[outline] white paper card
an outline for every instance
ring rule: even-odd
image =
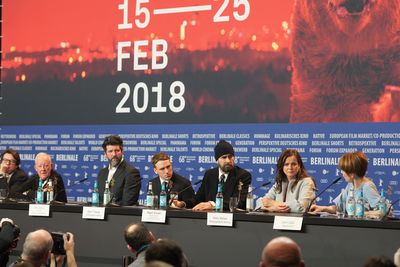
[[[275,216],[274,220],[273,229],[280,230],[285,230],[300,231],[302,227],[303,217],[299,217],[281,216]]]
[[[141,221],[144,222],[163,223],[167,222],[166,221],[166,210],[157,210],[143,209],[142,212],[142,216]]]
[[[233,213],[222,213],[214,212],[211,212],[207,213],[207,225],[212,226],[219,226],[232,227],[233,225]]]
[[[89,207],[85,206],[83,207],[82,218],[85,219],[91,219],[104,220],[105,216],[105,207]]]
[[[29,216],[38,216],[49,217],[50,213],[50,205],[44,204],[29,204]]]

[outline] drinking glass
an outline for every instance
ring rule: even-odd
[[[177,191],[170,191],[170,197],[169,199],[171,200],[169,200],[172,206],[173,200],[178,200],[178,195]]]
[[[4,189],[0,189],[0,201],[2,202],[6,199],[8,194],[8,190],[3,188]]]
[[[238,198],[236,197],[231,197],[229,201],[229,206],[230,212],[234,212],[236,210],[238,203]]]

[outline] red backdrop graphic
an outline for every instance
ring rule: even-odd
[[[320,103],[313,98],[308,102],[296,95],[291,104],[291,77],[293,72],[289,47],[293,32],[291,21],[294,0],[267,1],[263,0],[217,0],[213,1],[173,0],[168,1],[118,0],[53,1],[7,0],[3,2],[3,66],[2,79],[5,84],[1,93],[4,99],[3,119],[6,124],[110,123],[162,123],[271,122],[344,121],[399,121],[397,113],[389,111],[395,109],[393,100],[397,95],[397,87],[382,87],[382,95],[377,95],[366,109],[376,111],[372,116],[361,119],[347,115],[334,117],[326,120],[302,115],[290,116],[291,108],[297,115],[311,102]],[[152,50],[156,40],[165,40],[167,49],[164,54],[169,60],[162,69],[152,68],[152,59],[157,49],[161,49],[162,45]],[[330,113],[337,103],[324,103],[319,114]],[[31,116],[20,117],[18,107],[22,105],[31,112]],[[178,12],[170,8],[197,7],[198,11]],[[127,29],[119,29],[118,25],[124,23],[124,13],[126,22],[133,25]],[[146,65],[144,70],[135,69],[135,56],[138,64]],[[161,52],[154,62],[161,64],[163,60]],[[174,14],[155,14],[170,11]],[[122,64],[119,71],[117,66],[120,60]],[[42,107],[38,107],[38,103],[47,103]],[[123,42],[131,43],[120,48]],[[53,114],[49,117],[48,110],[53,110]],[[122,54],[129,58],[119,59]],[[141,29],[139,23],[146,24]]]

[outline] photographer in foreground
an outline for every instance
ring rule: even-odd
[[[55,252],[51,254],[51,263],[50,267],[53,267],[64,266],[65,258],[66,256],[66,266],[69,267],[77,267],[77,264],[75,259],[74,250],[75,247],[74,236],[72,233],[68,232],[64,234],[63,233],[63,237],[64,245],[65,255],[59,255]]]
[[[54,255],[52,252],[54,244],[53,237],[48,231],[43,229],[40,229],[33,232],[30,232],[27,236],[24,243],[21,258],[15,262],[9,267],[37,267],[48,266],[49,259],[51,263],[50,266],[51,267],[63,266],[63,262],[65,258],[65,255]],[[75,244],[73,235],[71,233],[67,233],[63,235],[63,244],[67,258],[67,267],[76,267],[77,265],[75,259],[74,252],[74,248]]]
[[[5,267],[7,264],[11,250],[16,247],[19,238],[20,229],[16,226],[12,220],[7,218],[3,218],[0,222],[0,267]]]

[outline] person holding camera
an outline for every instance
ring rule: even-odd
[[[18,226],[16,226],[12,220],[8,218],[3,218],[0,222],[0,267],[5,267],[8,261],[11,250],[16,247],[19,238],[19,234],[20,232]]]
[[[67,267],[77,267],[77,264],[75,258],[74,249],[75,247],[74,236],[72,233],[68,232],[62,235],[62,243],[58,245],[54,244],[53,246],[53,250],[51,256],[51,263],[50,267],[64,266],[63,264],[65,261],[65,257],[66,259]],[[59,246],[63,247],[63,250],[59,251],[54,251],[54,247],[61,247]],[[53,236],[53,241],[56,242],[54,238]]]
[[[9,267],[37,267],[46,266],[50,260],[50,267],[62,266],[65,256],[67,257],[67,267],[77,267],[74,254],[74,237],[72,233],[67,233],[63,234],[62,239],[55,239],[55,235],[50,234],[47,230],[41,229],[29,233],[27,236],[24,243],[21,257]],[[60,247],[64,247],[65,255],[57,255],[63,252],[56,249]]]

